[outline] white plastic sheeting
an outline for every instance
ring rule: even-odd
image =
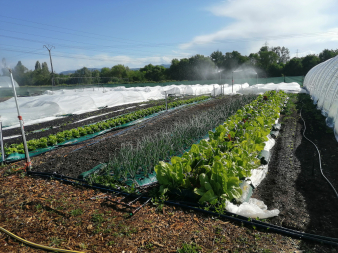
[[[286,92],[287,93],[306,93],[306,90],[302,89],[299,84],[295,82],[289,83],[283,83],[285,82],[277,84],[272,83],[264,84],[258,84],[243,88],[237,91],[238,93],[245,94],[262,94],[266,92],[266,91],[277,90],[282,90]]]
[[[228,201],[227,200],[226,206],[226,210],[233,213],[247,217],[252,218],[257,218],[264,219],[279,215],[279,210],[276,209],[272,210],[267,210],[267,206],[265,205],[263,201],[258,200],[254,198],[250,198],[249,201],[244,203],[239,206],[235,205]]]
[[[94,88],[68,90],[46,91],[42,96],[24,97],[18,97],[18,102],[20,110],[26,125],[32,124],[55,119],[58,116],[68,114],[78,114],[91,111],[96,110],[100,107],[109,107],[152,100],[163,99],[166,93],[173,95],[198,95],[215,93],[218,94],[219,85],[198,85],[177,85],[163,86],[126,88],[123,86],[112,88]],[[4,102],[0,102],[0,113],[3,126],[8,127],[18,127],[18,122],[14,97]],[[234,90],[244,87],[243,85],[236,85]]]
[[[304,82],[304,86],[310,94],[315,104],[317,103],[317,108],[321,110],[323,115],[327,117],[326,122],[328,126],[334,128],[334,133],[338,142],[338,119],[337,121],[338,113],[338,56],[337,56],[317,65],[310,70],[305,77]]]
[[[246,83],[244,84],[225,85],[213,84],[205,85],[201,84],[189,85],[176,85],[148,87],[139,87],[127,88],[123,86],[112,88],[92,88],[69,90],[46,91],[43,95],[30,97],[18,97],[18,101],[21,113],[26,125],[52,120],[61,115],[70,114],[78,114],[91,111],[96,110],[100,107],[110,107],[127,104],[159,99],[163,99],[165,94],[172,95],[193,95],[197,96],[205,94],[209,94],[216,96],[221,94],[260,93],[266,90],[277,89],[289,91],[298,91],[301,89],[297,83],[285,84],[287,83],[250,86]],[[0,113],[2,122],[4,127],[19,127],[14,99],[14,97],[4,102],[0,102]]]

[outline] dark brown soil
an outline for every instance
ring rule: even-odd
[[[47,172],[55,172],[59,174],[72,177],[76,177],[82,173],[89,170],[102,163],[106,163],[109,161],[109,157],[113,157],[119,150],[122,144],[129,143],[136,143],[139,139],[157,132],[162,129],[167,128],[178,122],[184,122],[188,121],[190,117],[215,106],[220,103],[227,103],[239,97],[229,97],[221,99],[215,99],[196,105],[188,105],[182,108],[164,114],[158,118],[156,118],[145,123],[142,123],[131,130],[124,132],[124,134],[118,135],[122,130],[110,133],[101,137],[98,137],[85,144],[81,144],[48,153],[38,158],[33,158],[34,166],[34,171]]]
[[[265,252],[294,252],[298,249],[302,249],[306,252],[337,252],[335,248],[305,241],[301,242],[270,233],[264,233],[230,223],[222,223],[218,225],[211,220],[197,214],[176,210],[171,207],[165,207],[163,213],[156,213],[155,208],[143,208],[136,218],[123,220],[125,212],[117,209],[107,216],[116,218],[118,226],[113,228],[119,236],[104,233],[98,234],[89,228],[95,225],[90,218],[94,211],[91,205],[95,205],[100,212],[107,212],[115,207],[104,204],[104,199],[93,203],[80,196],[92,196],[99,194],[71,186],[65,186],[53,183],[53,188],[74,201],[72,205],[84,209],[84,214],[78,217],[84,222],[77,227],[75,218],[64,219],[61,229],[53,231],[53,236],[64,238],[67,243],[61,244],[79,250],[80,241],[90,243],[87,249],[92,252],[98,250],[102,252],[119,252],[126,250],[149,252],[173,252],[185,242],[194,242],[202,246],[202,252]],[[338,209],[338,200],[333,190],[320,173],[318,158],[315,147],[301,135],[304,127],[299,115],[302,104],[298,102],[298,98],[294,98],[297,108],[287,111],[279,120],[284,124],[277,140],[269,166],[269,172],[261,184],[255,189],[253,197],[263,200],[270,210],[276,208],[281,212],[279,216],[268,220],[268,222],[309,233],[338,238],[338,217],[335,217]],[[81,172],[92,168],[102,162],[107,162],[108,153],[116,153],[123,143],[135,140],[171,124],[185,119],[220,102],[218,99],[173,113],[152,123],[148,122],[143,128],[131,131],[118,137],[107,138],[94,145],[72,152],[83,145],[59,149],[32,159],[36,171],[55,172],[75,177]],[[21,179],[15,175],[9,180],[4,177],[1,183],[7,187],[1,188],[0,199],[0,211],[4,213],[0,222],[16,232],[34,239],[31,230],[41,224],[47,228],[55,216],[52,211],[43,221],[36,220],[37,210],[29,206],[28,198],[32,201],[41,201],[48,211],[52,203],[44,203],[45,199],[35,195],[39,192],[48,192],[48,181],[37,179]],[[338,190],[338,152],[338,145],[332,132],[326,128],[324,118],[312,107],[307,106],[302,113],[307,127],[306,136],[316,143],[321,153],[323,173]],[[20,246],[0,234],[0,241],[10,250]],[[39,241],[45,244],[49,242],[47,231],[42,229]],[[20,224],[30,217],[34,217],[30,226]],[[125,226],[131,229],[136,227],[130,235],[126,236]],[[19,193],[15,185],[21,184],[23,193]],[[109,228],[109,224],[104,223],[101,229]],[[69,236],[68,232],[73,230],[76,236]],[[11,217],[18,217],[14,223],[10,222]],[[40,185],[33,195],[30,191]],[[114,242],[113,247],[108,246],[110,241]],[[2,171],[7,170],[10,166],[3,167]],[[23,205],[28,205],[27,209],[21,209]],[[22,161],[14,166],[22,166]],[[5,196],[3,202],[1,202],[1,196]],[[70,212],[71,207],[64,208]],[[108,136],[95,138],[98,140]]]
[[[62,131],[67,130],[94,123],[115,117],[120,115],[147,108],[165,104],[165,100],[158,100],[145,103],[136,103],[112,107],[100,109],[94,111],[76,115],[71,115],[59,118],[51,121],[30,125],[25,126],[26,139],[29,140],[34,139],[38,139],[42,137],[46,137],[51,134],[55,134]],[[22,130],[18,127],[19,128],[7,129],[9,130],[4,129],[3,132],[4,137],[11,136],[20,135]],[[5,141],[6,144],[9,145],[13,143],[17,143],[22,142],[21,136],[16,138],[12,138]],[[183,98],[183,101],[192,98],[188,96]],[[172,98],[167,102],[171,102],[176,98]],[[39,132],[32,132],[37,130],[44,130]],[[98,117],[90,118],[94,116]],[[77,122],[81,120],[84,121]],[[89,118],[86,120],[84,119]]]
[[[277,217],[269,219],[271,223],[309,233],[331,237],[338,238],[338,200],[337,196],[332,188],[324,178],[321,173],[319,163],[319,157],[317,152],[315,146],[303,137],[304,125],[303,121],[300,116],[300,110],[303,105],[297,100],[295,100],[298,109],[291,113],[281,116],[282,128],[281,133],[277,140],[269,166],[269,171],[267,176],[254,192],[253,196],[263,201],[271,209],[278,208],[281,214]],[[316,144],[320,152],[323,172],[337,190],[338,188],[338,172],[337,168],[338,162],[338,144],[331,130],[325,126],[325,119],[313,105],[302,111],[302,116],[306,123],[306,130],[305,135]],[[301,99],[305,98],[304,94]]]

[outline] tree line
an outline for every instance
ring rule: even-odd
[[[127,66],[120,64],[114,66],[110,68],[105,67],[100,70],[90,70],[84,67],[68,75],[54,73],[54,85],[60,85],[88,84],[107,83],[133,83],[158,82],[191,80],[209,80],[222,78],[231,78],[231,73],[236,70],[249,68],[253,69],[262,77],[303,76],[314,66],[331,58],[338,55],[338,49],[334,50],[325,49],[317,55],[315,54],[310,54],[303,57],[295,57],[291,59],[289,49],[282,47],[272,47],[264,46],[256,53],[252,53],[247,56],[241,54],[237,51],[223,53],[218,50],[212,53],[208,56],[198,54],[189,58],[177,59],[173,59],[169,68],[162,66],[149,64],[138,70],[132,70]],[[18,82],[20,86],[32,86],[51,85],[52,76],[47,63],[36,62],[34,70],[29,70],[19,61],[13,70],[14,79]],[[3,68],[3,75],[10,74]]]

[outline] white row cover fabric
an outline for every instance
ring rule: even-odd
[[[317,103],[317,108],[321,110],[323,115],[327,117],[326,122],[328,126],[334,128],[334,133],[338,142],[338,119],[337,121],[338,113],[338,56],[337,56],[317,65],[310,70],[305,77],[304,82],[304,86],[310,94],[315,104]]]
[[[203,85],[199,84],[191,85],[176,85],[148,87],[137,87],[127,88],[123,86],[112,88],[85,88],[69,90],[58,90],[53,92],[48,90],[41,96],[23,97],[18,97],[18,102],[20,110],[26,125],[38,123],[55,119],[58,116],[68,114],[78,114],[91,111],[96,110],[100,107],[110,107],[153,100],[162,99],[167,95],[181,96],[182,95],[193,95],[197,96],[207,94],[214,96],[222,94],[237,94],[260,93],[268,90],[275,89],[296,92],[301,90],[299,85],[295,83],[267,84],[259,84],[255,86],[250,86],[246,83],[244,84],[236,84],[232,85],[226,84],[222,85],[216,84]],[[0,119],[3,123],[3,127],[19,127],[14,97],[4,102],[0,102]]]
[[[286,92],[287,93],[306,93],[306,90],[301,88],[299,84],[295,82],[290,83],[286,83],[282,82],[283,83],[276,84],[272,83],[264,84],[258,84],[243,88],[238,91],[238,93],[245,94],[262,94],[266,92],[266,91],[277,90],[282,90]]]

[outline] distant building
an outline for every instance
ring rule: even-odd
[[[11,80],[9,76],[0,76],[0,88],[8,88],[12,87],[12,85]],[[18,83],[17,83],[13,78],[15,87],[19,87]]]

